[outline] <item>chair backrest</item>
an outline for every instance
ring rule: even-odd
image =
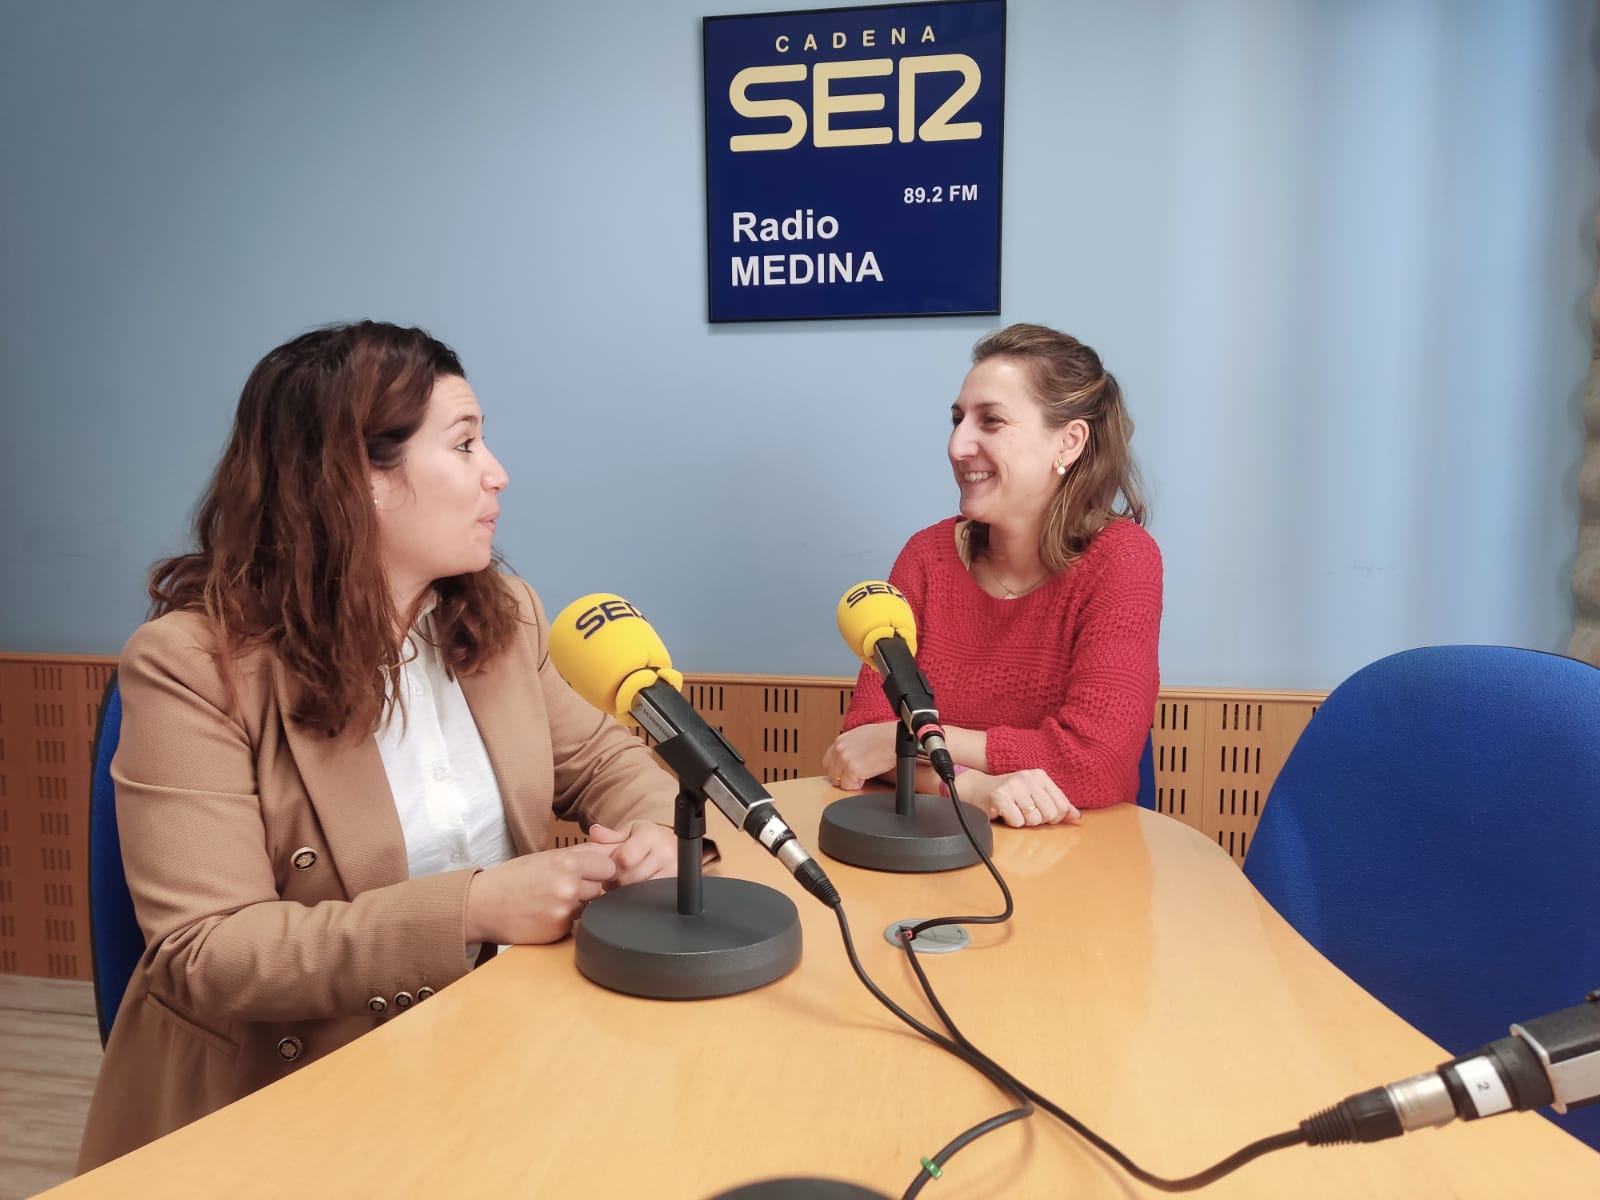
[[[91,942],[96,1007],[102,1044],[106,1042],[128,982],[145,945],[125,879],[115,807],[115,794],[110,767],[120,734],[121,702],[114,672],[102,698],[94,746],[89,824],[89,895]]]
[[[1153,810],[1156,809],[1156,787],[1153,746],[1153,735],[1149,735],[1147,739],[1139,761],[1137,806]]]
[[[1600,983],[1600,908],[1593,885],[1600,858],[1600,669],[1552,654],[1495,646],[1439,646],[1403,651],[1367,666],[1340,685],[1316,712],[1273,783],[1244,870],[1270,903],[1316,947],[1377,999],[1457,1055],[1506,1035],[1510,1025],[1577,1004]],[[1600,1150],[1600,1106],[1551,1118]],[[1436,1064],[1395,1063],[1396,1078]]]

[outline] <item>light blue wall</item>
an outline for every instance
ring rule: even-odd
[[[645,608],[687,670],[834,674],[851,670],[831,612],[849,583],[883,574],[907,534],[954,511],[942,441],[971,342],[996,321],[958,318],[709,328],[705,322],[699,16],[775,6],[644,0],[610,3],[0,2],[0,649],[113,652],[141,616],[147,564],[183,545],[187,515],[220,449],[243,376],[265,350],[312,325],[366,316],[424,324],[460,349],[511,475],[500,545],[554,609],[585,590],[618,590]],[[1058,324],[1097,346],[1128,392],[1168,573],[1162,671],[1168,684],[1327,688],[1364,662],[1405,645],[1461,640],[1561,649],[1567,637],[1596,202],[1599,17],[1589,0],[1141,0],[1010,0],[1002,318]]]

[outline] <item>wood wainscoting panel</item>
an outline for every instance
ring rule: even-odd
[[[1161,692],[1158,698],[1151,734],[1155,769],[1157,810],[1197,828],[1201,829],[1201,760],[1204,741],[1203,696]]]
[[[710,720],[710,710],[702,708],[697,694],[701,688],[715,688],[725,703],[718,711],[720,728],[756,778],[764,783],[820,775],[823,753],[839,731],[855,680],[829,677],[764,677],[708,675],[685,680],[692,704]]]
[[[0,655],[0,972],[63,979],[91,978],[87,885],[88,805],[93,741],[100,700],[115,661],[97,657]]]
[[[1202,754],[1202,830],[1242,866],[1268,793],[1294,744],[1325,696],[1311,693],[1259,693],[1239,692],[1205,702],[1205,748]]]
[[[116,660],[112,657],[0,654],[0,973],[87,980],[92,976],[89,936],[87,833],[92,746],[100,699]],[[1223,691],[1185,688],[1161,690],[1152,729],[1158,809],[1206,833],[1241,863],[1268,791],[1296,738],[1324,696],[1317,693]],[[757,779],[766,783],[821,774],[822,755],[839,730],[856,681],[854,677],[711,675],[686,676],[685,695],[710,724],[720,729]],[[562,827],[560,844],[582,839],[575,825]]]

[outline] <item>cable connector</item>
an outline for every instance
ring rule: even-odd
[[[1353,1095],[1301,1122],[1300,1127],[1308,1146],[1331,1145],[1378,1141],[1401,1135],[1405,1131],[1399,1116],[1386,1088],[1378,1088]]]

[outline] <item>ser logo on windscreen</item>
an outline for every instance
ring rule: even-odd
[[[859,602],[873,595],[888,595],[904,600],[903,594],[898,588],[886,583],[863,584],[846,595],[846,606],[853,609]]]
[[[632,604],[622,599],[615,599],[602,602],[586,610],[576,618],[575,626],[582,633],[583,639],[587,640],[602,629],[609,623],[627,619],[645,619],[644,614]]]

